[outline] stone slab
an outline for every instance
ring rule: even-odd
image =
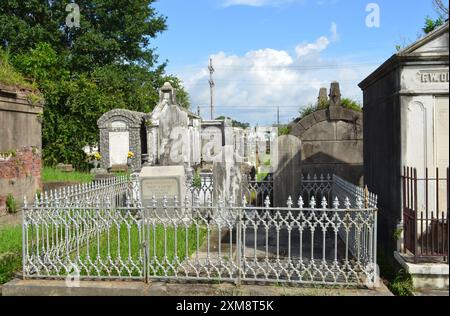
[[[315,124],[316,124],[316,120],[314,116],[314,114],[310,114],[301,120],[300,123],[306,130],[308,129]]]
[[[169,202],[168,205],[173,205],[174,196],[176,197],[180,203],[184,201],[186,188],[186,181],[185,170],[183,166],[156,166],[152,167],[143,167],[140,173],[139,177],[141,185],[141,197],[143,205],[146,206],[151,205],[153,195],[160,204],[165,196],[166,196]]]
[[[417,263],[417,264],[409,262],[406,259],[401,253],[395,252],[394,255],[395,258],[404,269],[412,276],[414,288],[417,289],[449,289],[449,265],[444,263]]]
[[[301,183],[301,166],[302,162],[301,151],[302,144],[300,138],[289,135],[287,136],[282,136],[278,138],[278,163],[274,175],[274,206],[279,207],[285,207],[289,197],[293,198],[293,201],[297,201],[299,197],[299,190]]]
[[[189,297],[202,296],[262,296],[266,297],[271,296],[393,296],[391,292],[383,285],[376,289],[338,288],[326,288],[314,287],[316,288],[265,285],[245,284],[238,286],[230,283],[214,284],[198,284],[152,282],[148,284],[138,281],[133,282],[127,281],[81,281],[78,288],[71,288],[66,286],[65,281],[47,280],[21,280],[17,279],[5,284],[2,288],[2,296],[100,296],[104,297],[111,296],[185,296]]]

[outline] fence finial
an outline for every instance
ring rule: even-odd
[[[338,197],[336,197],[333,203],[333,205],[334,209],[338,209],[340,205],[340,203]]]
[[[269,208],[271,204],[269,196],[267,196],[265,200],[264,204],[266,208]]]
[[[27,198],[25,195],[23,201],[24,206],[25,210],[28,206],[27,205]]]
[[[244,193],[243,197],[242,202],[243,207],[245,208],[246,207],[248,203],[246,195]]]
[[[313,195],[310,201],[310,206],[313,210],[315,208],[316,204],[315,198]]]
[[[292,208],[293,202],[292,203],[292,198],[293,197],[289,196],[287,202],[287,206],[288,208]]]
[[[344,205],[345,205],[346,209],[350,209],[351,205],[350,201],[348,197],[346,197]]]
[[[327,205],[328,205],[326,198],[325,199],[325,195],[322,200],[322,203],[321,204],[323,209],[327,209]]]
[[[303,209],[304,205],[304,202],[302,196],[300,196],[298,201],[298,205],[300,209]]]

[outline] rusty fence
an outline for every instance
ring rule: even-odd
[[[403,194],[404,240],[405,249],[414,255],[415,262],[440,260],[448,263],[448,247],[449,243],[448,228],[449,202],[450,189],[449,182],[449,168],[446,169],[446,174],[438,168],[434,170],[425,169],[424,174],[419,176],[416,168],[408,167],[404,167],[402,178]]]

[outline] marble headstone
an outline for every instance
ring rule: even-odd
[[[176,197],[179,203],[179,207],[183,205],[185,199],[186,189],[186,183],[185,170],[183,166],[155,166],[151,167],[143,167],[139,176],[141,189],[141,199],[143,207],[150,207],[151,213],[150,215],[155,216],[153,209],[151,207],[153,205],[152,200],[154,196],[158,204],[158,215],[164,217],[166,216],[161,207],[164,197],[167,196],[169,209],[168,211],[169,217],[174,213],[173,209],[174,199]]]

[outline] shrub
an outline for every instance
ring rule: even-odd
[[[192,186],[196,188],[200,188],[201,186],[201,177],[199,173],[197,172],[196,172],[193,178],[192,182]]]
[[[288,126],[282,126],[278,128],[278,135],[281,136],[285,135],[289,135],[291,131],[291,128]]]
[[[357,111],[362,111],[362,107],[360,103],[356,101],[352,100],[348,98],[343,98],[341,101],[341,105],[346,108],[351,109]]]
[[[18,204],[12,194],[8,194],[6,201],[6,206],[8,213],[12,214],[17,213],[18,209]]]

